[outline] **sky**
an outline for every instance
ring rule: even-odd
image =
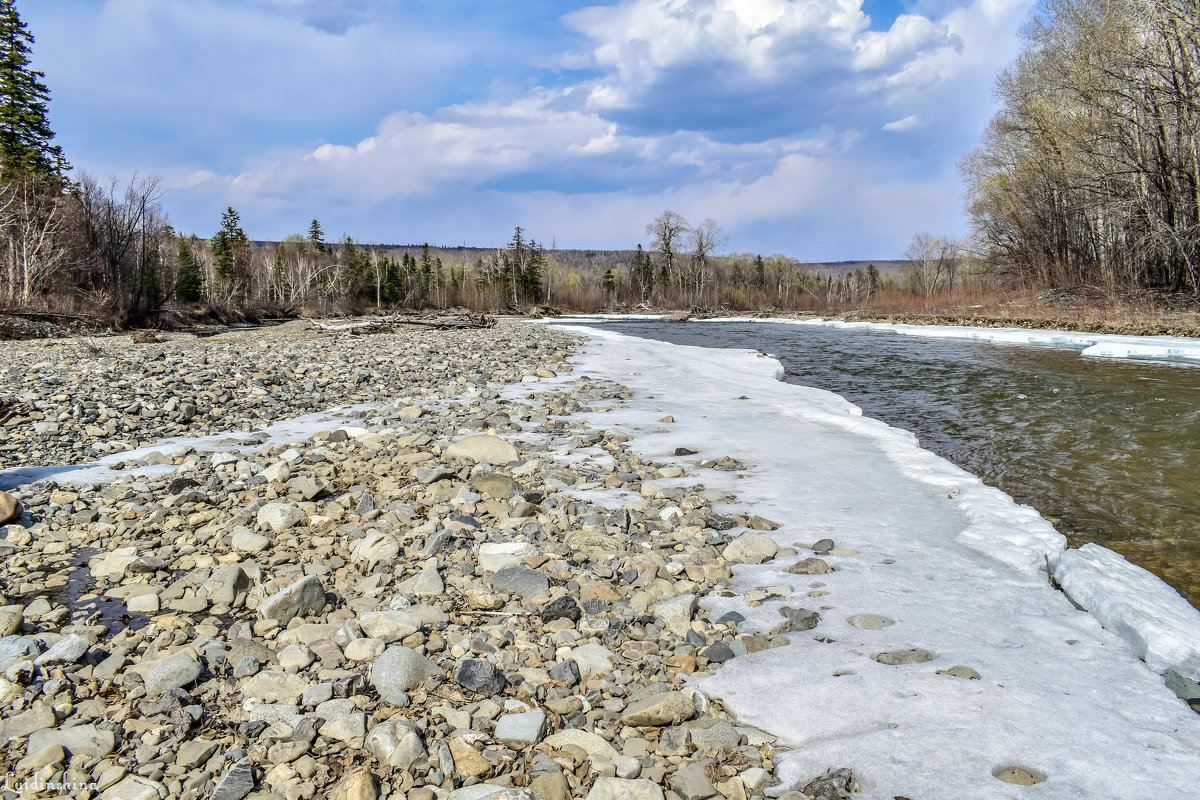
[[[528,237],[564,248],[626,248],[649,243],[645,225],[667,208],[696,223],[711,217],[721,226],[724,252],[782,254],[808,261],[899,258],[915,233],[967,234],[958,162],[974,148],[994,111],[994,78],[1019,52],[1018,29],[1033,7],[1030,0],[626,0],[609,3],[529,0],[20,0],[17,7],[35,37],[34,62],[51,90],[51,124],[76,171],[124,182],[134,174],[159,177],[165,209],[178,229],[205,237],[215,234],[225,207],[236,207],[251,239],[281,239],[319,219],[329,240],[347,234],[363,242],[498,246],[520,225]]]

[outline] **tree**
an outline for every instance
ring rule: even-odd
[[[69,168],[60,146],[51,143],[55,136],[48,122],[49,91],[43,81],[45,74],[30,67],[33,37],[18,13],[15,0],[0,0],[0,166],[5,174],[22,173],[60,183],[63,175]]]
[[[673,211],[666,210],[646,226],[646,231],[653,239],[653,249],[659,256],[661,269],[660,282],[668,286],[675,278],[675,265],[677,244],[689,230],[687,220]]]
[[[324,240],[324,233],[318,219],[313,219],[310,225],[308,236],[309,241],[317,252],[323,253],[327,252],[327,247]]]
[[[721,244],[724,240],[719,236],[720,228],[714,219],[707,218],[701,223],[690,231],[690,250],[688,255],[687,282],[693,294],[693,301],[698,301],[705,290],[710,274],[709,263],[710,256]]]
[[[227,282],[232,280],[239,264],[239,258],[248,245],[248,239],[240,223],[240,216],[235,209],[229,206],[222,216],[222,224],[212,243],[213,252],[216,259],[216,273],[218,278]]]
[[[201,299],[203,292],[203,277],[201,269],[193,248],[193,242],[188,237],[180,236],[177,255],[178,269],[175,287],[175,294],[177,299],[182,302],[195,302]]]
[[[654,285],[654,275],[653,264],[648,254],[644,253],[643,246],[639,242],[630,267],[630,276],[632,285],[636,288],[640,302],[646,302]]]

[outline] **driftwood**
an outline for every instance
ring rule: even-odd
[[[476,314],[465,313],[457,315],[396,315],[368,318],[341,323],[328,323],[310,319],[311,326],[319,330],[360,335],[389,332],[405,325],[427,327],[444,330],[489,328],[495,326],[495,320],[482,313]]]

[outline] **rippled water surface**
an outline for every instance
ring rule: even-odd
[[[1200,608],[1200,368],[1082,357],[1078,351],[1035,346],[910,337],[884,331],[751,323],[605,322],[593,326],[680,344],[754,349],[774,355],[784,364],[787,381],[833,391],[861,407],[864,413],[915,433],[923,445],[1043,513],[1076,546],[1089,541],[1101,544],[1159,575]]]

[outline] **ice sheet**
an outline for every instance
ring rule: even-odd
[[[1123,638],[1105,629],[1048,583],[1047,561],[1063,551],[1065,540],[1034,512],[918,446],[912,436],[856,414],[855,407],[829,392],[777,382],[778,362],[749,351],[702,349],[579,329],[593,339],[576,372],[617,380],[637,391],[630,406],[590,416],[594,423],[632,435],[631,447],[649,457],[669,459],[677,446],[698,449],[700,455],[675,461],[688,467],[703,458],[736,457],[750,466],[749,478],[722,471],[692,474],[709,487],[735,490],[743,503],[783,525],[771,534],[785,547],[829,536],[850,554],[828,557],[836,572],[817,576],[790,575],[786,567],[812,553],[804,549],[765,565],[738,569],[734,582],[737,593],[776,583],[788,584],[793,596],[750,608],[737,597],[708,597],[703,604],[715,614],[735,608],[748,618],[742,629],[769,631],[784,621],[777,610],[784,604],[819,611],[823,621],[814,631],[790,634],[790,645],[735,659],[698,683],[744,721],[777,733],[792,750],[779,759],[786,790],[834,767],[853,767],[869,798],[1193,798],[1200,783],[1200,718],[1172,693]],[[881,652],[922,647],[936,656],[930,662],[891,666],[872,660]],[[1046,777],[1045,783],[1026,788],[1001,782],[992,773],[1016,765]],[[847,622],[855,614],[882,614],[896,622],[880,630],[860,630]],[[634,430],[664,412],[675,416],[668,433],[652,435]],[[938,673],[960,664],[978,672],[978,681]],[[1145,588],[1106,586],[1114,594]]]
[[[1137,336],[1036,329],[896,324],[892,323],[850,322],[817,318],[799,320],[774,318],[729,317],[703,320],[710,323],[731,322],[744,322],[803,325],[821,325],[835,327],[885,330],[914,337],[969,339],[992,342],[1047,346],[1079,350],[1083,356],[1111,358],[1142,359],[1200,364],[1200,339],[1168,336]]]

